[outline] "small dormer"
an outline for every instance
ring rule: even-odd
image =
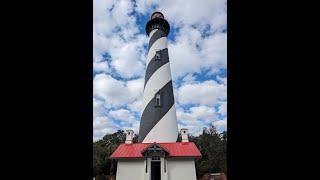
[[[132,144],[134,132],[133,130],[126,130],[126,138],[125,143],[128,144]]]
[[[151,144],[146,148],[141,151],[141,154],[146,157],[153,157],[151,158],[159,157],[163,157],[169,155],[169,151],[166,149],[162,147],[158,144],[156,143],[152,143],[154,144]]]

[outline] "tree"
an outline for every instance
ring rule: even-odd
[[[202,177],[205,173],[209,172],[211,173],[222,172],[226,174],[227,173],[226,158],[226,132],[219,134],[214,126],[213,125],[208,129],[209,128],[204,128],[202,134],[195,138],[193,140],[198,147],[202,155],[202,157],[196,160],[196,165],[197,175],[198,177]]]
[[[105,174],[111,174],[111,175],[116,173],[116,167],[117,165],[115,161],[109,158],[111,155],[115,150],[119,144],[124,143],[125,139],[125,134],[123,130],[119,130],[115,133],[111,134],[107,134],[102,138],[103,139],[93,143],[93,176],[99,175],[104,173]]]

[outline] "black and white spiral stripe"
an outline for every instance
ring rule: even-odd
[[[145,78],[144,90],[142,108],[142,113],[139,132],[139,142],[147,143],[158,142],[176,142],[178,134],[178,130],[176,116],[176,110],[174,104],[174,99],[170,66],[168,52],[167,39],[166,35],[161,29],[155,29],[150,32],[150,35],[147,59],[147,68]],[[156,102],[155,94],[161,91],[161,106],[159,107],[155,106]],[[155,56],[157,51],[160,51],[161,60],[156,60]]]

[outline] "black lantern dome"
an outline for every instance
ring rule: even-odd
[[[157,12],[152,13],[151,17],[146,26],[146,32],[149,37],[150,32],[155,29],[159,29],[165,32],[165,33],[167,37],[170,31],[170,27],[168,21],[164,19],[164,15],[160,12],[156,11]]]

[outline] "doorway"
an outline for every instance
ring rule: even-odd
[[[160,161],[151,161],[151,180],[161,180],[161,166]]]

